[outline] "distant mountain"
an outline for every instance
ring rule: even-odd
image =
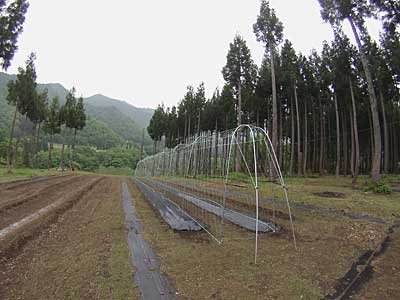
[[[154,112],[154,109],[144,108],[138,108],[132,105],[131,105],[124,101],[113,99],[100,94],[98,94],[85,99],[85,103],[98,107],[107,108],[113,107],[137,123],[142,129],[147,127]]]
[[[153,114],[153,110],[148,108],[138,108],[124,101],[113,99],[99,94],[84,99],[85,109],[90,121],[85,129],[78,136],[78,143],[87,144],[95,146],[107,145],[108,142],[123,144],[127,141],[130,141],[137,145],[141,144],[143,129],[147,127]],[[0,72],[0,128],[8,130],[11,124],[14,108],[8,105],[6,101],[7,91],[7,82],[10,80],[15,80],[16,76]],[[68,90],[59,83],[50,83],[46,84],[38,84],[38,91],[48,90],[49,99],[55,96],[59,97],[61,103],[64,103]],[[150,146],[151,140],[145,129],[145,144]],[[100,141],[106,139],[107,141]]]

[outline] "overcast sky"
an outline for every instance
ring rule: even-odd
[[[215,88],[224,86],[221,71],[226,62],[227,51],[236,33],[242,34],[251,50],[254,61],[260,65],[264,50],[262,45],[255,40],[252,28],[259,12],[259,0],[118,0],[111,1],[101,0],[31,0],[23,33],[19,40],[19,49],[8,72],[16,74],[18,66],[23,66],[28,54],[33,50],[37,55],[36,67],[39,83],[59,82],[69,89],[74,85],[80,95],[86,97],[99,93],[117,99],[124,100],[138,107],[155,107],[162,102],[169,106],[176,104],[185,94],[187,85],[197,85],[204,80],[208,96]],[[332,40],[332,32],[329,25],[323,23],[320,17],[318,0],[271,0],[270,5],[275,8],[278,16],[284,25],[284,37],[292,42],[296,50],[308,55],[312,48],[320,51],[323,40]],[[369,27],[371,33],[377,37],[379,27],[375,24]]]

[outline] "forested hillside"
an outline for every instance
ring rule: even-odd
[[[102,95],[95,95],[84,100],[85,109],[88,119],[86,126],[77,136],[77,141],[78,145],[92,146],[101,149],[106,149],[119,146],[123,146],[127,144],[133,145],[139,148],[142,142],[143,129],[147,126],[154,110],[145,108],[137,108],[123,101],[112,99]],[[7,91],[7,81],[16,79],[15,75],[11,75],[4,73],[0,73],[0,130],[8,132],[11,124],[14,107],[8,105],[6,101]],[[47,89],[49,100],[58,95],[61,104],[64,103],[68,90],[58,83],[51,83],[47,84],[38,84],[38,92]],[[146,131],[144,141],[145,149],[150,149],[151,141]],[[61,142],[61,136],[55,135],[54,142]]]

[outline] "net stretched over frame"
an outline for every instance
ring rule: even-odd
[[[178,207],[182,210],[215,239],[218,243],[222,243],[224,239],[224,226],[231,226],[238,227],[255,233],[255,259],[257,258],[259,234],[279,231],[284,226],[289,226],[295,246],[296,242],[291,212],[286,189],[278,161],[267,132],[262,128],[249,125],[241,125],[234,130],[223,132],[204,132],[190,139],[187,144],[182,144],[141,160],[137,165],[134,177],[149,189],[162,194],[164,200]]]

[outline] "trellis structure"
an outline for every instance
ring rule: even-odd
[[[293,241],[296,248],[296,240],[291,211],[286,188],[280,167],[273,147],[267,131],[260,127],[249,125],[240,125],[236,129],[223,132],[204,132],[190,139],[187,144],[181,144],[172,149],[168,149],[155,155],[147,157],[138,163],[135,172],[135,178],[150,188],[162,193],[165,197],[187,213],[220,244],[224,240],[224,224],[231,223],[255,232],[255,263],[257,259],[259,234],[265,232],[276,232],[280,230],[280,226],[273,222],[277,216],[286,218],[290,223]],[[288,212],[282,212],[282,205],[286,206]],[[276,210],[277,205],[280,209]]]

